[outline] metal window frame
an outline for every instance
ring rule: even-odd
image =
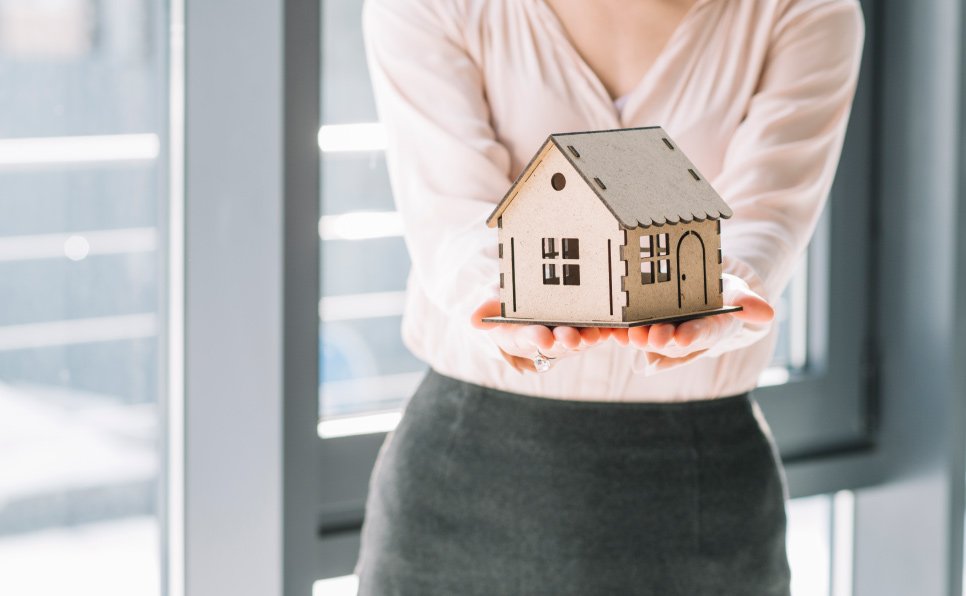
[[[310,594],[320,553],[315,524],[321,479],[316,422],[317,413],[319,160],[317,138],[319,115],[319,3],[314,0],[219,0],[184,3],[185,29],[184,313],[183,492],[170,498],[183,501],[183,520],[169,519],[171,536],[181,531],[184,544],[171,546],[165,572],[168,593],[195,596],[226,593],[238,595]]]
[[[888,43],[879,44],[882,63],[889,65],[889,77],[882,77],[877,160],[880,164],[876,216],[879,229],[922,240],[903,246],[883,242],[877,253],[879,264],[876,291],[880,301],[876,328],[881,372],[878,394],[881,403],[875,453],[889,473],[886,482],[856,492],[854,595],[913,594],[928,596],[962,596],[963,588],[964,472],[966,468],[966,316],[966,186],[963,164],[966,156],[966,79],[962,70],[966,19],[961,3],[930,0],[913,3],[884,0],[878,26]]]

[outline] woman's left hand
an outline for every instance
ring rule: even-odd
[[[744,280],[733,275],[723,273],[723,304],[731,306],[741,306],[744,310],[690,320],[678,324],[666,323],[622,329],[612,329],[609,334],[623,345],[630,345],[643,351],[651,367],[657,370],[665,370],[688,362],[735,334],[741,328],[743,323],[766,324],[774,319],[774,310],[766,300],[752,290]]]

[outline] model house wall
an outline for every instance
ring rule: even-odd
[[[519,185],[519,192],[501,216],[501,299],[506,317],[543,319],[575,319],[591,321],[621,321],[624,305],[621,281],[624,271],[619,250],[624,235],[616,220],[556,147],[548,143],[540,157],[536,158],[526,183]],[[564,239],[577,239],[578,259],[564,259]],[[564,269],[573,274],[573,267],[579,267],[579,284],[568,284]],[[551,267],[558,282],[543,283]],[[551,238],[556,255],[545,257]],[[560,191],[554,188],[554,175],[558,175],[557,184],[564,183]]]
[[[647,317],[670,316],[682,312],[678,302],[679,284],[683,294],[682,307],[686,310],[702,310],[722,307],[720,280],[721,274],[719,220],[641,227],[626,231],[627,243],[621,253],[627,264],[627,275],[623,277],[623,288],[627,293],[627,307],[623,320],[634,320]],[[704,247],[704,270],[699,266],[702,242]],[[707,285],[707,305],[704,301],[705,281]],[[685,278],[679,282],[682,273]]]

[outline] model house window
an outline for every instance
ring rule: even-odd
[[[560,285],[560,279],[556,273],[556,266],[553,264],[543,264],[543,283],[546,285]]]
[[[563,264],[563,285],[579,285],[580,282],[579,265],[567,264]]]
[[[660,259],[658,262],[658,271],[657,282],[665,282],[670,281],[670,259]]]
[[[561,285],[561,277],[557,274],[559,264],[563,274],[562,281],[563,285],[579,285],[580,281],[579,264],[564,262],[579,260],[579,240],[575,238],[561,238],[559,246],[561,250],[557,250],[557,238],[542,238],[543,272],[543,284],[548,285]]]
[[[653,261],[645,261],[641,260],[641,270],[642,284],[649,284],[654,282],[654,278]]]
[[[559,255],[558,254],[555,248],[555,238],[543,238],[543,242],[542,246],[544,259],[555,258]]]
[[[669,235],[665,233],[651,235],[640,236],[641,281],[643,285],[659,282],[665,282],[670,281],[670,258],[659,258],[669,256]]]
[[[572,238],[562,238],[562,246],[563,258],[572,260],[579,259],[579,243],[578,239]]]

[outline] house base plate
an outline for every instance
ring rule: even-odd
[[[488,317],[483,319],[484,322],[518,324],[543,325],[550,327],[561,326],[626,328],[663,323],[676,323],[708,316],[733,312],[742,310],[741,306],[724,306],[719,308],[710,310],[693,312],[685,315],[673,315],[625,322],[605,321],[558,321],[501,317]]]

